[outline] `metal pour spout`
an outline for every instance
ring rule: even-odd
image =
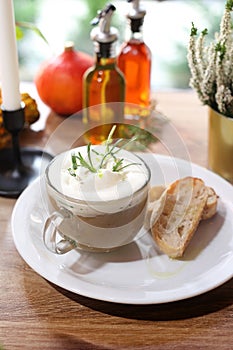
[[[142,19],[146,15],[146,11],[140,7],[140,0],[127,0],[128,3],[132,3],[132,8],[129,13],[128,16],[128,18],[133,19]]]
[[[103,43],[110,43],[116,41],[118,38],[118,32],[115,27],[111,27],[111,20],[113,12],[116,10],[115,6],[111,4],[108,4],[103,10],[99,11],[97,15],[91,22],[92,25],[96,25],[99,24],[98,28],[94,28],[91,32],[91,39],[98,42]]]

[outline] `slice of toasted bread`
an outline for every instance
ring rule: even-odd
[[[166,188],[166,186],[161,184],[162,185],[156,185],[151,187],[148,194],[149,200],[149,202],[153,202],[159,199],[162,194]]]
[[[148,205],[145,219],[144,226],[147,230],[150,230],[151,228],[155,223],[158,219],[161,214],[161,209],[163,208],[166,189],[166,185],[158,185],[151,187],[151,188],[149,192],[149,201]],[[213,188],[207,186],[206,188],[208,192],[208,195],[207,200],[202,213],[202,220],[210,219],[212,217],[216,214],[217,210],[218,197],[216,193]]]
[[[154,212],[154,219],[157,211],[157,215],[160,215],[161,213],[162,204],[161,197],[166,188],[165,185],[157,185],[152,187],[151,187],[148,194],[148,202],[147,209],[144,221],[144,228],[145,226],[146,230],[150,230],[151,226],[151,220],[152,212]]]
[[[187,178],[180,179],[171,184],[166,191],[166,196],[164,206],[161,214],[154,224],[151,229],[152,235],[160,250],[172,258],[178,258],[182,256],[192,237],[195,232],[202,217],[202,213],[206,203],[208,195],[208,192],[204,182],[200,178],[186,177]]]
[[[218,197],[216,193],[213,188],[209,187],[207,187],[208,195],[207,200],[205,206],[203,210],[202,216],[202,220],[210,219],[212,217],[216,214],[217,209]]]

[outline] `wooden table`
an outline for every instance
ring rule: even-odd
[[[20,256],[16,250],[12,237],[10,221],[15,199],[0,198],[0,343],[6,350],[25,349],[47,349],[51,350],[88,349],[195,349],[233,349],[233,279],[223,285],[203,295],[186,300],[165,304],[140,306],[117,304],[90,299],[71,293],[48,282],[31,269]],[[203,166],[207,166],[207,117],[206,110],[200,103],[192,92],[186,91],[156,92],[157,108],[170,119],[179,134],[185,142],[192,161]],[[33,128],[38,131],[24,131],[23,136],[23,142],[41,146],[45,143],[54,126],[61,122],[62,118],[50,113],[49,109],[41,103],[31,85],[27,86],[32,96],[36,96],[41,113],[41,119]]]

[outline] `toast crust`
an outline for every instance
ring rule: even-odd
[[[207,187],[208,195],[207,201],[202,214],[202,220],[210,219],[212,217],[216,214],[217,209],[218,197],[216,193],[213,188],[209,187]]]
[[[146,230],[150,230],[151,226],[151,221],[153,217],[153,222],[158,219],[158,218],[161,213],[161,211],[163,203],[163,195],[166,189],[165,185],[158,185],[151,187],[148,196],[148,202],[147,209],[144,221],[144,226]]]

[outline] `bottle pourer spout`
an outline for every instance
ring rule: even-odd
[[[140,0],[127,0],[128,3],[132,3],[132,7],[128,15],[128,18],[133,19],[141,19],[145,17],[146,11],[140,7]]]
[[[138,10],[139,8],[139,0],[127,0],[130,4],[132,1],[132,6],[134,10]]]
[[[116,10],[115,6],[111,4],[109,4],[102,10],[98,11],[97,15],[91,22],[92,25],[96,25],[99,24],[98,28],[94,28],[91,33],[91,39],[99,42],[106,43],[110,43],[117,40],[118,38],[118,32],[115,28],[111,27],[111,20],[113,12]]]

